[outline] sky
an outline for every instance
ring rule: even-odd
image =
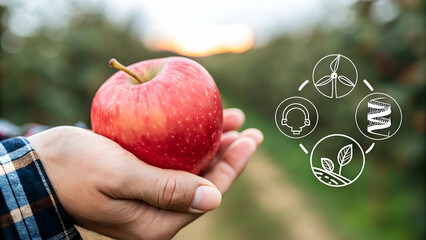
[[[290,33],[309,31],[314,25],[321,24],[332,28],[350,25],[353,21],[353,14],[350,8],[355,0],[228,0],[178,0],[76,0],[72,1],[62,0],[0,0],[0,4],[13,4],[9,25],[14,34],[25,37],[34,34],[40,25],[48,25],[53,28],[59,29],[67,24],[72,15],[71,6],[75,5],[82,11],[102,11],[110,21],[119,24],[125,24],[132,20],[134,24],[134,30],[140,34],[142,42],[154,48],[179,48],[188,52],[203,48],[205,49],[213,47],[238,51],[244,51],[252,45],[263,45],[275,36]],[[384,2],[389,0],[378,0]]]

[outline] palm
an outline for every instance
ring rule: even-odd
[[[257,132],[251,129],[244,131],[240,134],[235,131],[243,124],[244,118],[239,118],[225,110],[223,126],[224,132],[216,158],[213,166],[202,176],[212,182],[223,194],[227,191],[234,180],[242,171],[247,163],[249,156],[244,156],[244,152],[248,151],[240,151],[246,148],[254,141],[235,141],[241,136],[252,137],[259,144],[262,140],[257,136]],[[182,228],[202,215],[165,210],[153,207],[143,202],[131,200],[117,200],[118,206],[115,207],[117,214],[124,216],[133,216],[138,219],[139,226],[149,226],[155,229],[155,233],[161,233],[166,234],[164,238],[171,238]],[[147,238],[153,237],[148,234]],[[150,231],[145,231],[149,234]]]

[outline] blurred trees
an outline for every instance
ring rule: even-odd
[[[331,29],[327,26],[319,25],[310,32],[292,36],[283,36],[264,46],[239,55],[221,55],[199,60],[204,63],[217,81],[223,94],[241,105],[256,110],[257,114],[269,121],[272,128],[275,109],[281,101],[291,96],[304,96],[313,101],[320,113],[319,127],[307,138],[302,139],[304,144],[312,147],[316,141],[330,133],[344,133],[354,137],[365,149],[373,142],[359,134],[353,119],[356,105],[369,91],[361,81],[366,78],[373,86],[375,91],[389,94],[397,100],[403,110],[403,125],[395,136],[385,141],[376,142],[376,146],[367,159],[364,179],[356,182],[366,181],[367,189],[357,186],[349,186],[351,193],[331,192],[329,196],[313,197],[315,200],[323,198],[325,202],[336,201],[334,207],[329,206],[328,211],[336,210],[335,214],[357,215],[365,208],[369,209],[367,216],[370,222],[366,224],[372,233],[371,238],[415,238],[425,235],[424,176],[424,149],[425,101],[426,33],[424,23],[424,7],[421,1],[401,1],[398,5],[399,14],[393,20],[382,22],[374,19],[372,12],[374,2],[358,2],[353,7],[355,21],[350,25],[342,28],[338,27]],[[359,75],[357,88],[348,96],[337,101],[329,100],[318,94],[312,85],[312,70],[318,60],[331,53],[340,53],[351,58],[357,67]],[[286,139],[281,136],[266,136],[265,147],[276,145],[271,151],[280,159],[287,162],[293,161],[286,158],[286,150],[279,150],[285,148]],[[299,162],[298,167],[291,168],[291,164],[282,163],[296,179],[306,165],[300,164],[301,159],[293,159]],[[310,84],[301,92],[296,91],[305,78],[311,80]],[[366,195],[368,199],[344,198],[345,194],[353,196]],[[360,224],[355,217],[351,217],[350,224]],[[410,208],[409,212],[401,209],[406,207]],[[342,194],[336,198],[332,194]]]
[[[7,30],[2,37],[3,48],[1,62],[1,70],[3,74],[1,80],[1,98],[2,116],[15,123],[22,124],[31,121],[52,125],[71,124],[81,120],[90,125],[90,112],[91,102],[97,89],[115,70],[110,68],[108,64],[109,59],[113,57],[126,64],[130,64],[142,60],[161,56],[161,54],[149,52],[141,43],[141,39],[128,28],[124,28],[107,22],[101,14],[76,14],[67,29],[55,29],[43,28],[38,35],[32,37],[20,38]],[[8,53],[4,51],[5,47],[13,48],[5,50],[14,51],[13,43],[21,40],[22,45],[17,53]]]

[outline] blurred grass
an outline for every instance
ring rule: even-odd
[[[239,179],[233,185],[230,191],[224,196],[224,200],[220,207],[220,214],[217,219],[213,224],[214,233],[215,235],[213,239],[245,239],[249,240],[268,239],[288,239],[285,234],[286,230],[282,228],[282,226],[276,216],[268,214],[262,207],[257,204],[255,200],[256,196],[255,195],[260,193],[254,191],[246,181]]]

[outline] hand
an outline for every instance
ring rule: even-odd
[[[224,111],[223,133],[219,150],[215,160],[211,167],[202,177],[181,171],[161,169],[146,164],[111,140],[87,130],[71,127],[58,127],[40,133],[28,138],[38,154],[60,202],[77,224],[110,237],[124,239],[170,239],[182,228],[205,212],[214,209],[219,205],[222,196],[229,188],[232,183],[243,170],[249,159],[263,139],[262,133],[256,129],[245,130],[241,134],[236,131],[244,122],[244,115],[239,109],[228,109]]]

